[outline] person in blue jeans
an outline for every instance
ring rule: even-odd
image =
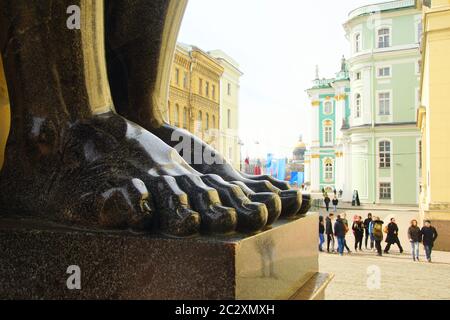
[[[335,235],[338,241],[338,251],[341,256],[342,256],[344,252],[345,242],[346,228],[344,223],[339,214],[335,223],[334,228]]]
[[[325,229],[324,220],[323,216],[319,216],[319,251],[322,252],[323,252],[323,245],[325,241],[324,232],[325,234]]]
[[[371,247],[372,251],[375,250],[375,245],[374,247],[375,242],[375,238],[373,232],[374,224],[374,220],[371,220],[369,223],[368,228],[368,232],[369,234]]]
[[[413,261],[420,261],[419,258],[419,245],[422,240],[422,235],[421,230],[418,226],[418,224],[417,220],[411,220],[411,225],[408,230],[408,238],[411,244]]]
[[[436,240],[438,236],[437,230],[431,225],[431,221],[427,220],[424,222],[424,226],[421,231],[423,243],[426,255],[426,257],[429,263],[431,263],[432,262],[431,257],[433,247]]]

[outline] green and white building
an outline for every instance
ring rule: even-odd
[[[361,203],[418,204],[421,159],[419,155],[421,146],[420,133],[416,127],[415,117],[419,102],[420,58],[419,40],[421,36],[421,13],[417,8],[414,0],[399,0],[361,7],[350,12],[348,21],[343,25],[351,47],[351,55],[347,61],[342,62],[341,71],[332,79],[319,79],[317,73],[313,88],[307,90],[313,106],[313,137],[308,161],[310,166],[307,171],[312,191],[327,190],[343,190],[344,201],[350,201],[354,190],[358,191]]]

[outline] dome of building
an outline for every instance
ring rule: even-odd
[[[304,156],[306,151],[306,145],[303,141],[301,136],[293,151],[294,160],[304,160]]]

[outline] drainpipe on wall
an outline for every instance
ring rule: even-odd
[[[375,134],[375,130],[376,108],[376,96],[374,91],[375,89],[375,66],[373,48],[372,46],[371,55],[371,84],[372,106],[371,128],[372,132],[372,150],[373,164],[372,177],[373,181],[372,188],[374,198],[373,199],[373,204],[377,203],[376,202],[377,197],[376,190],[377,192],[376,169],[377,164],[376,161],[376,155]]]

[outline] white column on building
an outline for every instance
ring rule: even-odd
[[[342,160],[343,162],[344,170],[343,176],[344,174],[343,186],[342,191],[343,189],[343,200],[349,202],[352,200],[352,192],[353,194],[352,185],[352,172],[351,145],[351,141],[349,137],[345,137],[344,139],[343,150],[343,156]]]
[[[320,162],[319,153],[320,144],[319,131],[319,115],[320,109],[318,104],[319,102],[319,97],[317,96],[312,99],[313,114],[312,121],[312,133],[311,154],[310,158],[311,162],[310,166],[311,176],[311,191],[319,191],[320,187],[320,165],[319,160]]]
[[[310,156],[305,156],[304,169],[304,182],[307,183],[311,183],[311,160]]]

